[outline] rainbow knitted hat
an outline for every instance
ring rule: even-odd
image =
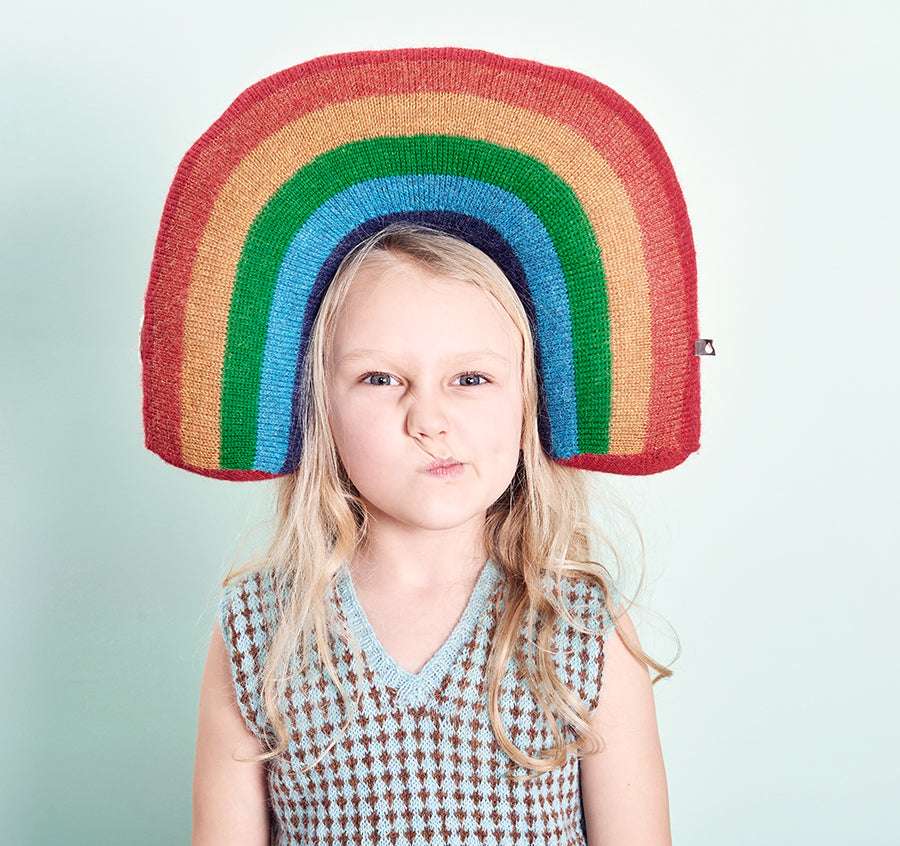
[[[179,168],[165,205],[148,288],[142,338],[145,434],[148,447],[173,465],[212,477],[247,481],[294,471],[303,445],[299,417],[304,354],[320,301],[340,262],[355,245],[393,222],[417,222],[459,237],[487,253],[510,278],[532,323],[539,375],[541,440],[549,456],[575,467],[627,474],[649,474],[677,465],[699,446],[699,374],[693,346],[697,335],[695,258],[689,219],[671,163],[653,129],[631,105],[608,87],[572,71],[463,48],[363,52],[323,57],[276,74],[247,89],[190,149]]]

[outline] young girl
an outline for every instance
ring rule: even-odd
[[[580,472],[567,465],[646,473],[673,465],[694,448],[695,430],[669,438],[657,417],[667,401],[682,412],[694,400],[692,370],[679,354],[680,384],[653,353],[660,336],[683,345],[693,325],[666,331],[648,317],[648,372],[666,374],[663,389],[650,377],[640,392],[624,351],[645,341],[640,331],[619,329],[629,296],[617,294],[618,260],[631,260],[616,239],[578,264],[580,216],[563,214],[569,197],[545,173],[530,206],[508,199],[517,167],[535,167],[488,138],[507,129],[485,128],[476,146],[457,135],[409,135],[443,79],[442,116],[459,93],[470,126],[480,112],[473,90],[490,76],[490,114],[527,119],[503,107],[537,84],[544,102],[558,102],[560,78],[580,101],[566,107],[576,116],[598,101],[598,84],[569,72],[467,51],[443,49],[329,57],[263,82],[239,99],[186,158],[167,205],[151,282],[143,344],[148,443],[172,463],[213,476],[248,479],[281,472],[275,533],[265,555],[229,578],[203,677],[194,782],[193,844],[661,844],[670,842],[666,785],[648,668],[666,673],[643,653],[605,568],[592,559],[587,505]],[[652,273],[670,248],[689,266],[690,231],[676,213],[667,224],[658,206],[650,214],[655,235],[669,226],[665,248],[639,246]],[[559,297],[596,302],[601,283],[609,303],[609,349]],[[313,158],[297,151],[311,131],[328,134],[337,118],[348,139]],[[357,108],[372,109],[391,131],[360,150]],[[406,95],[421,90],[410,110],[363,89],[381,74]],[[234,219],[254,221],[235,253],[215,219],[235,205]],[[168,426],[172,389],[164,367],[174,348],[183,354],[178,379],[182,408]],[[611,385],[593,394],[603,375],[590,378],[580,332],[612,372]],[[559,445],[592,443],[582,423],[603,418],[603,456]],[[215,441],[198,413],[218,370]],[[330,114],[315,91],[346,90],[348,104]],[[393,178],[371,172],[375,154],[404,161]],[[316,122],[306,125],[288,105],[295,84]],[[224,356],[216,369],[203,364],[218,324]],[[229,161],[232,147],[257,163],[253,180]],[[606,228],[580,187],[593,237]],[[619,115],[642,127],[622,99],[603,89]],[[233,183],[203,175],[223,161],[234,171]],[[237,130],[243,120],[266,140],[246,145]],[[626,423],[635,419],[649,446],[633,446]],[[268,176],[292,156],[291,180]],[[582,165],[587,148],[561,132]],[[574,381],[558,350],[574,350]],[[229,433],[252,429],[252,450]],[[323,185],[340,201],[317,198],[300,208]],[[347,211],[355,191],[364,192],[360,210]],[[270,271],[254,251],[278,255]],[[497,93],[519,74],[515,96]],[[659,142],[642,128],[642,152]],[[171,342],[178,309],[184,338]],[[201,206],[211,222],[193,231]],[[630,190],[653,183],[643,170]],[[251,412],[234,400],[247,388]],[[217,317],[217,302],[231,302],[231,312]],[[269,321],[258,342],[249,328]],[[228,279],[226,296],[209,280]],[[606,176],[596,191],[616,193]],[[532,192],[535,169],[518,194]],[[632,246],[648,238],[639,225]]]

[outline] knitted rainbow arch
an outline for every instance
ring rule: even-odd
[[[361,240],[394,221],[416,221],[455,234],[490,254],[512,281],[532,321],[539,369],[541,441],[550,456],[579,467],[621,473],[652,473],[674,466],[699,447],[699,377],[693,347],[696,331],[696,273],[690,224],[672,166],[654,131],[633,107],[611,89],[575,72],[475,51],[449,48],[356,53],[321,58],[271,76],[245,91],[185,155],[165,205],[147,296],[142,342],[146,444],[166,461],[201,474],[235,480],[264,478],[294,470],[303,444],[297,416],[303,355],[321,297],[342,258]]]

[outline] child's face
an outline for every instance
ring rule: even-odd
[[[505,491],[517,467],[522,431],[522,338],[511,319],[491,296],[472,284],[442,278],[400,258],[384,269],[364,266],[355,277],[337,316],[328,365],[329,417],[337,448],[347,473],[365,502],[373,532],[388,523],[422,531],[465,529],[480,532],[487,508]]]

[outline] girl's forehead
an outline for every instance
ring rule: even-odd
[[[472,283],[436,272],[425,265],[407,256],[385,250],[380,250],[371,254],[361,264],[354,275],[349,287],[349,291],[371,291],[409,285],[439,285],[455,288],[477,287]]]
[[[482,338],[507,347],[511,345],[521,353],[522,337],[513,320],[494,295],[477,283],[437,274],[412,261],[392,257],[387,261],[364,263],[351,281],[335,322],[333,343],[343,348],[365,338],[392,344],[416,342],[432,346],[451,345],[457,338],[462,345]]]
[[[384,260],[363,263],[350,283],[342,307],[347,309],[380,307],[413,310],[419,305],[431,305],[442,303],[449,307],[464,307],[476,305],[494,310],[502,321],[514,322],[494,295],[482,285],[474,281],[439,274],[416,262],[399,256],[386,256]]]

